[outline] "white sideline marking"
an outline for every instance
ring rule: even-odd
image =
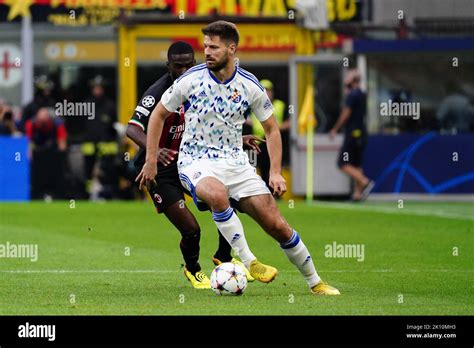
[[[321,202],[317,202],[313,204],[316,206],[341,209],[354,210],[360,210],[380,212],[384,213],[393,214],[412,215],[441,217],[444,218],[462,220],[467,220],[474,221],[474,215],[472,216],[457,214],[449,212],[435,211],[420,209],[416,207],[405,208],[401,209],[395,208],[366,205],[360,205],[345,203]]]
[[[474,270],[451,270],[447,269],[431,270],[420,270],[414,269],[402,270],[381,269],[377,270],[325,270],[321,273],[423,273],[449,273],[447,272],[454,273],[474,273]],[[299,270],[282,270],[282,272],[289,273],[299,273]]]
[[[323,271],[326,273],[381,273],[407,273],[405,272],[416,273],[424,272],[431,273],[442,273],[446,272],[457,273],[474,273],[474,270],[451,270],[447,269],[433,270],[414,270],[416,269],[408,270],[396,270],[383,269],[379,270],[337,270]]]
[[[40,273],[38,274],[47,273],[61,274],[74,273],[133,273],[173,273],[179,270],[109,270],[105,270],[0,270],[0,273],[23,274],[29,274]]]
[[[154,273],[158,274],[163,273],[174,273],[180,270],[0,270],[0,273],[15,274],[43,274],[47,273],[58,274],[66,274],[97,273],[122,273],[139,274]],[[419,270],[415,269],[403,270],[381,269],[374,270],[325,270],[324,273],[405,273],[409,272],[414,273],[426,272],[433,273],[443,273],[447,272],[456,273],[474,273],[474,270],[452,270],[448,269],[428,270]],[[282,270],[282,272],[289,273],[299,273],[299,270]]]

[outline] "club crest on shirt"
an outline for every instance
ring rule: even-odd
[[[234,90],[233,95],[232,93],[231,100],[235,103],[236,103],[240,102],[242,98],[238,91],[236,90]]]

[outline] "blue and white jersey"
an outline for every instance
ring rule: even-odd
[[[185,129],[182,139],[179,154],[178,167],[185,166],[197,159],[226,159],[235,164],[243,164],[248,162],[248,158],[242,147],[242,127],[251,110],[261,122],[266,120],[273,114],[273,106],[267,95],[265,90],[254,75],[237,66],[231,78],[223,83],[216,78],[204,63],[190,69],[178,79],[174,83],[162,96],[161,101],[166,110],[175,110],[187,100],[190,104],[185,116]]]

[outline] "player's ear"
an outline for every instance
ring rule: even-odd
[[[229,46],[228,45],[231,54],[235,54],[236,52],[236,48],[237,48],[235,43],[230,43]]]

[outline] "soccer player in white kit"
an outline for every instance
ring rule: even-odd
[[[254,75],[236,65],[234,60],[239,38],[237,27],[232,22],[218,21],[203,27],[205,63],[191,68],[184,74],[163,94],[161,101],[150,116],[148,132],[146,162],[137,178],[141,185],[153,183],[157,172],[157,149],[164,122],[169,113],[185,102],[190,104],[185,116],[185,130],[179,151],[178,170],[182,184],[192,193],[195,202],[202,200],[211,207],[216,225],[254,277],[263,282],[270,282],[277,276],[277,270],[258,261],[248,247],[241,222],[229,204],[229,198],[239,201],[241,210],[249,215],[269,234],[276,240],[289,259],[298,269],[314,294],[329,295],[339,295],[339,291],[321,280],[316,270],[309,252],[298,234],[281,215],[274,199],[263,181],[256,173],[242,147],[242,126],[251,109],[263,125],[271,163],[269,183],[275,195],[282,195],[286,190],[285,181],[281,175],[281,157],[282,149],[280,132],[273,114],[273,107],[264,89]]]

